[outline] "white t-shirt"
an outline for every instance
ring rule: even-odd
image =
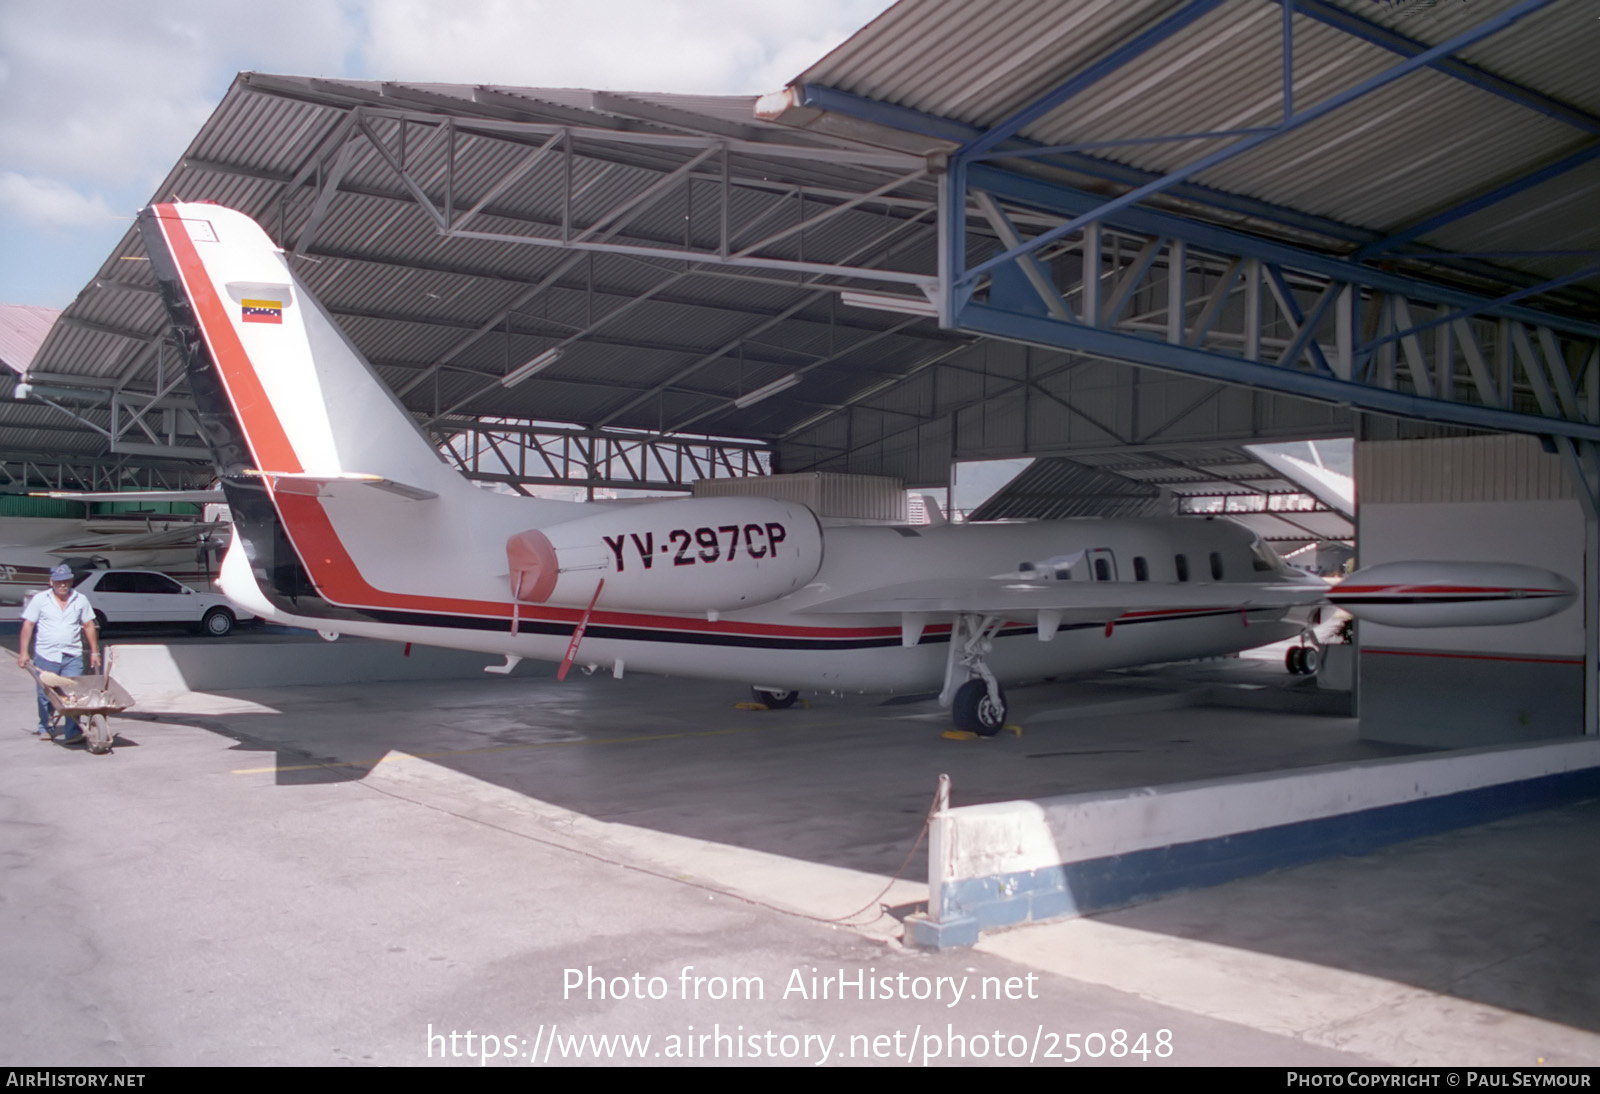
[[[53,591],[48,589],[37,594],[29,601],[22,614],[22,620],[35,623],[35,655],[49,661],[60,661],[72,656],[81,656],[83,651],[82,628],[84,624],[94,622],[93,610],[86,597],[76,590],[71,591],[65,606],[56,598]]]

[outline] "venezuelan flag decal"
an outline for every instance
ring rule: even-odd
[[[243,299],[241,303],[242,308],[241,317],[242,321],[248,323],[282,324],[282,302],[277,300]]]

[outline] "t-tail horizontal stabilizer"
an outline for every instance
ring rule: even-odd
[[[1551,571],[1521,564],[1472,562],[1400,561],[1359,569],[1330,591],[1328,600],[1361,620],[1396,627],[1414,628],[1499,625],[1527,622],[1555,615],[1572,604],[1578,592],[1573,582]]]

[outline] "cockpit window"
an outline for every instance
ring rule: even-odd
[[[1259,539],[1251,543],[1252,563],[1253,570],[1257,572],[1282,572],[1287,565],[1275,551]]]

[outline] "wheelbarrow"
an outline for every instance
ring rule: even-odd
[[[70,719],[76,719],[86,739],[88,750],[96,755],[111,751],[114,735],[109,725],[109,716],[134,706],[134,701],[127,691],[107,674],[67,677],[48,670],[42,670],[30,664],[28,668],[42,688],[54,712],[52,726]]]

